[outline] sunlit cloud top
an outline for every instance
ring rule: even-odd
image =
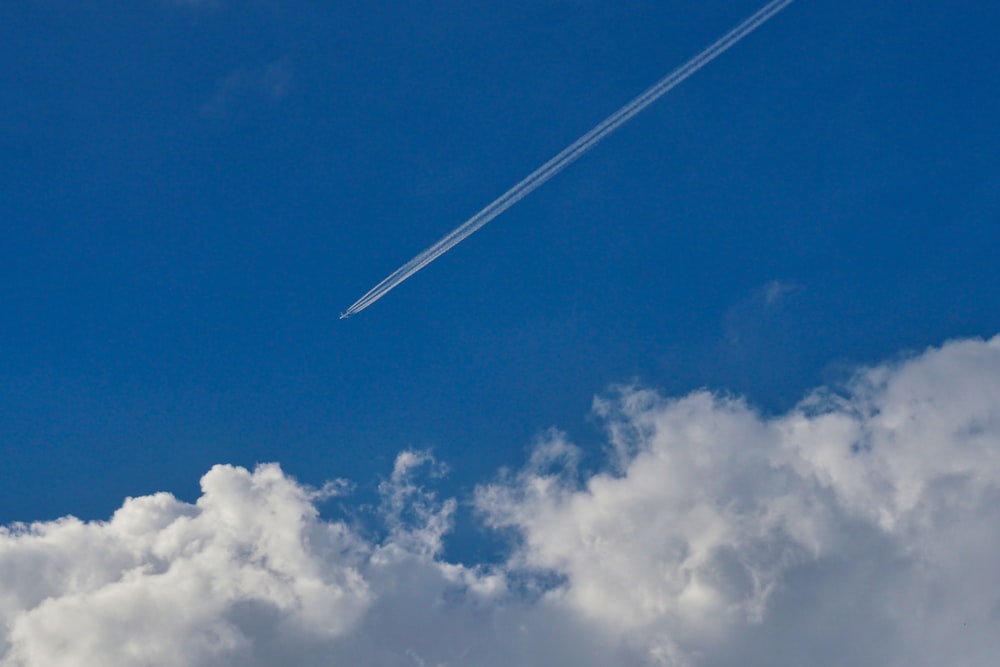
[[[1000,337],[957,341],[905,359],[860,370],[844,387],[818,389],[788,413],[765,418],[743,400],[699,392],[673,399],[632,385],[599,398],[594,409],[608,427],[608,461],[600,473],[580,473],[578,448],[557,430],[546,433],[523,468],[480,483],[473,498],[479,520],[508,541],[508,557],[498,564],[450,563],[441,546],[452,526],[456,500],[439,496],[433,486],[447,469],[426,452],[403,451],[380,488],[379,525],[366,527],[320,516],[320,502],[351,503],[350,484],[337,480],[319,491],[298,483],[273,463],[247,469],[219,464],[204,475],[198,501],[188,504],[165,492],[127,500],[106,522],[58,521],[8,526],[0,535],[0,664],[9,667],[184,665],[696,665],[989,664],[1000,648],[1000,574],[995,565],[1000,548]]]

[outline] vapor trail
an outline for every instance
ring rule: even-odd
[[[608,135],[706,65],[740,41],[795,0],[772,0],[715,42],[587,132],[468,220],[385,278],[341,314],[342,319],[358,313],[377,301],[390,291],[525,197],[587,152]]]

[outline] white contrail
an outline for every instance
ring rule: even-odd
[[[530,174],[464,223],[385,278],[341,314],[342,319],[358,313],[377,301],[390,291],[525,197],[587,152],[608,135],[752,32],[795,0],[772,0],[725,35],[600,123]]]

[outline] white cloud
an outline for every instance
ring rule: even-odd
[[[345,485],[310,491],[268,464],[252,471],[217,465],[202,478],[202,497],[192,505],[165,494],[127,500],[109,522],[61,521],[11,527],[0,535],[0,666],[9,667],[80,665],[564,665],[987,665],[1000,653],[1000,353],[999,338],[952,342],[919,355],[861,371],[847,387],[817,391],[789,413],[766,418],[740,400],[699,392],[675,400],[629,386],[595,403],[609,431],[607,471],[589,475],[578,472],[579,451],[559,432],[546,433],[525,468],[479,487],[475,499],[483,520],[511,538],[512,556],[501,566],[465,566],[446,562],[441,544],[451,525],[456,501],[436,497],[419,478],[440,476],[444,468],[425,453],[403,452],[382,487],[382,538],[366,537],[345,523],[320,519],[314,504]]]
[[[608,420],[615,469],[576,483],[572,478],[530,465],[515,477],[480,489],[478,503],[492,525],[513,528],[523,541],[512,562],[517,567],[559,572],[568,583],[549,594],[561,604],[680,664],[984,664],[1000,647],[1000,490],[1000,336],[990,341],[957,341],[910,359],[862,371],[843,392],[817,391],[787,415],[765,419],[742,401],[701,392],[668,401],[649,391],[625,387],[613,399],[597,401],[597,411]],[[542,448],[565,456],[572,449],[556,434]],[[864,650],[853,643],[854,635],[871,635]]]
[[[477,502],[494,526],[515,528],[525,541],[514,559],[515,566],[561,573],[568,584],[549,593],[551,599],[676,661],[695,648],[721,641],[736,625],[758,621],[765,616],[767,604],[785,571],[815,554],[816,521],[807,508],[808,484],[775,461],[779,449],[773,430],[741,402],[698,393],[678,401],[664,401],[651,392],[625,388],[612,402],[601,402],[598,409],[611,420],[612,443],[620,469],[590,477],[581,487],[569,479],[528,467],[515,478],[480,490]],[[565,451],[569,446],[558,436],[543,447]]]
[[[314,643],[341,636],[371,603],[368,585],[357,569],[370,548],[340,524],[319,521],[309,493],[284,476],[277,466],[267,465],[252,472],[228,466],[215,466],[202,480],[203,495],[194,506],[181,503],[167,493],[127,500],[107,523],[85,523],[69,518],[54,522],[15,527],[0,536],[0,582],[4,593],[0,607],[0,620],[6,629],[4,665],[134,665],[270,664],[259,659],[283,643],[309,636]]]

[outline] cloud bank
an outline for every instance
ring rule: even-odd
[[[442,547],[457,504],[428,490],[441,466],[425,453],[403,451],[381,489],[380,530],[320,517],[316,504],[347,489],[341,481],[319,490],[303,487],[272,463],[253,470],[217,465],[202,478],[202,496],[192,505],[164,493],[127,500],[108,522],[57,521],[7,527],[0,532],[0,665],[6,667],[228,665],[635,665],[987,665],[1000,653],[1000,339],[953,341],[915,356],[861,370],[846,387],[818,389],[787,414],[764,416],[740,399],[701,392],[673,399],[639,387],[622,387],[594,403],[608,428],[607,466],[596,474],[579,471],[580,451],[556,430],[543,436],[525,466],[479,486],[472,501],[481,520],[509,541],[510,558],[498,565],[448,563]]]

